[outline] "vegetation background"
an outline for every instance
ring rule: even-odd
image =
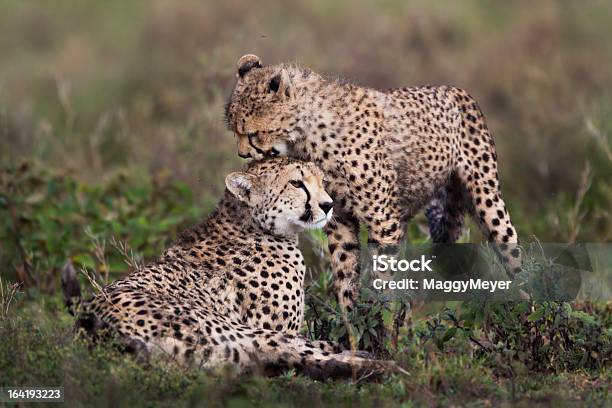
[[[456,353],[425,351],[411,380],[395,379],[381,385],[317,384],[292,375],[276,380],[221,381],[198,374],[171,373],[161,366],[146,371],[104,348],[91,354],[70,335],[71,320],[60,305],[59,272],[68,259],[103,283],[127,272],[131,263],[152,258],[181,230],[210,212],[222,191],[224,175],[242,164],[235,153],[233,135],[224,128],[223,106],[233,84],[236,60],[245,53],[256,53],[267,64],[290,60],[331,76],[382,89],[409,85],[450,84],[467,89],[481,104],[497,144],[503,194],[522,240],[536,238],[545,242],[609,242],[612,236],[612,147],[612,3],[603,1],[560,2],[416,1],[196,1],[73,1],[42,2],[4,0],[0,5],[0,269],[2,306],[0,366],[0,385],[65,384],[74,401],[125,402],[182,399],[186,403],[212,402],[210,392],[222,403],[264,400],[298,405],[305,394],[315,403],[354,402],[419,404],[577,401],[608,402],[610,372],[581,373],[553,370],[555,375],[508,375],[459,348]],[[316,233],[304,238],[313,270],[325,270],[324,262],[317,257],[322,237]],[[424,217],[417,217],[410,230],[411,240],[427,240]],[[603,329],[610,331],[610,308],[588,310]],[[472,225],[463,240],[481,239]],[[315,289],[326,293],[323,275]],[[14,297],[11,282],[22,283]]]

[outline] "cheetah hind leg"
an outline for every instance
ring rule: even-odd
[[[456,173],[452,173],[447,184],[438,191],[427,207],[425,213],[428,223],[431,238],[434,243],[439,243],[444,244],[456,242],[461,235],[464,222],[464,216],[467,211],[468,205],[468,201],[467,193],[463,184]]]
[[[214,312],[204,320],[200,320],[192,313],[187,312],[194,318],[195,323],[179,327],[182,334],[180,339],[170,335],[150,340],[149,345],[153,351],[158,350],[164,354],[176,358],[179,363],[198,366],[207,369],[225,366],[233,366],[243,373],[254,372],[269,376],[281,374],[288,369],[294,369],[298,372],[317,380],[344,378],[375,378],[391,371],[403,371],[392,362],[377,360],[362,352],[344,351],[337,343],[322,341],[310,341],[302,337],[271,330],[253,328],[233,322],[225,317]],[[169,327],[175,326],[170,316]],[[181,316],[182,322],[187,316]]]
[[[520,272],[522,263],[521,251],[519,245],[519,241],[516,230],[512,223],[500,190],[499,189],[499,183],[496,179],[486,185],[474,177],[466,180],[470,192],[472,192],[470,199],[471,203],[470,214],[474,220],[479,226],[483,234],[492,244],[509,276],[513,278],[516,274]]]
[[[463,273],[464,266],[468,266],[462,260],[458,260],[455,256],[464,254],[448,247],[446,244],[453,244],[458,240],[462,233],[465,214],[470,205],[465,187],[458,177],[454,171],[449,178],[447,184],[440,188],[428,205],[425,212],[429,227],[431,239],[434,244],[433,249],[438,259],[453,259],[453,266],[443,268],[443,276],[446,278],[451,278]],[[451,258],[449,258],[448,250],[450,250]]]
[[[447,244],[456,242],[461,237],[465,214],[469,213],[489,241],[495,244],[494,248],[507,271],[512,276],[520,271],[521,262],[517,236],[499,191],[494,192],[492,198],[484,200],[469,192],[470,191],[477,193],[485,189],[475,180],[466,180],[471,187],[471,191],[466,188],[466,184],[460,178],[457,173],[453,171],[447,184],[437,192],[426,208],[426,212],[432,243]]]

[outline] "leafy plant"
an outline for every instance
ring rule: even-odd
[[[500,375],[514,376],[518,372],[534,371],[553,372],[582,369],[597,370],[609,365],[612,358],[612,331],[594,314],[573,308],[569,303],[553,302],[535,303],[531,302],[489,303],[470,302],[461,306],[461,310],[448,309],[427,323],[427,329],[421,332],[421,339],[433,339],[441,351],[455,337],[471,342],[477,353],[497,369]],[[605,310],[600,310],[601,315],[605,315]]]
[[[327,270],[320,273],[316,280],[308,288],[305,315],[306,329],[310,336],[316,339],[328,339],[340,342],[353,349],[365,350],[387,355],[385,343],[391,341],[390,333],[386,330],[385,322],[392,315],[391,302],[372,296],[368,288],[362,288],[360,300],[354,309],[349,313],[343,313],[334,296],[331,271]]]
[[[160,178],[152,178],[136,174],[130,175],[118,174],[107,181],[93,186],[85,184],[68,174],[55,173],[24,161],[19,167],[7,168],[0,172],[0,240],[6,244],[0,255],[0,266],[8,278],[20,281],[26,288],[34,286],[51,293],[58,283],[58,272],[68,259],[77,266],[95,270],[97,276],[116,277],[127,271],[126,252],[134,251],[132,258],[156,256],[167,243],[183,228],[201,218],[204,212],[211,207],[210,203],[200,206],[196,204],[190,189],[184,183]]]

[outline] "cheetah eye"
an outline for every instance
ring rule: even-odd
[[[290,183],[293,186],[297,188],[301,188],[303,186],[303,182],[300,180],[291,180]]]

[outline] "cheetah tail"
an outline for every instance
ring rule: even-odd
[[[82,300],[81,290],[74,266],[70,260],[68,260],[63,267],[61,273],[61,279],[65,305],[68,311],[71,315],[76,316],[76,310],[80,307]]]
[[[341,354],[317,361],[308,361],[302,364],[296,365],[296,370],[309,377],[316,380],[351,378],[358,381],[369,380],[375,380],[387,374],[395,372],[405,372],[393,361],[378,360],[361,357],[350,351],[346,351]]]
[[[351,378],[358,380],[376,379],[389,373],[404,371],[394,362],[374,359],[368,353],[348,350],[340,351],[335,343],[319,341],[312,342],[300,337],[289,337],[279,333],[271,337],[267,336],[259,339],[263,347],[257,350],[259,354],[254,360],[263,370],[266,375],[278,375],[287,369],[292,368],[304,375],[316,380]],[[280,346],[268,347],[273,339],[278,339]]]

